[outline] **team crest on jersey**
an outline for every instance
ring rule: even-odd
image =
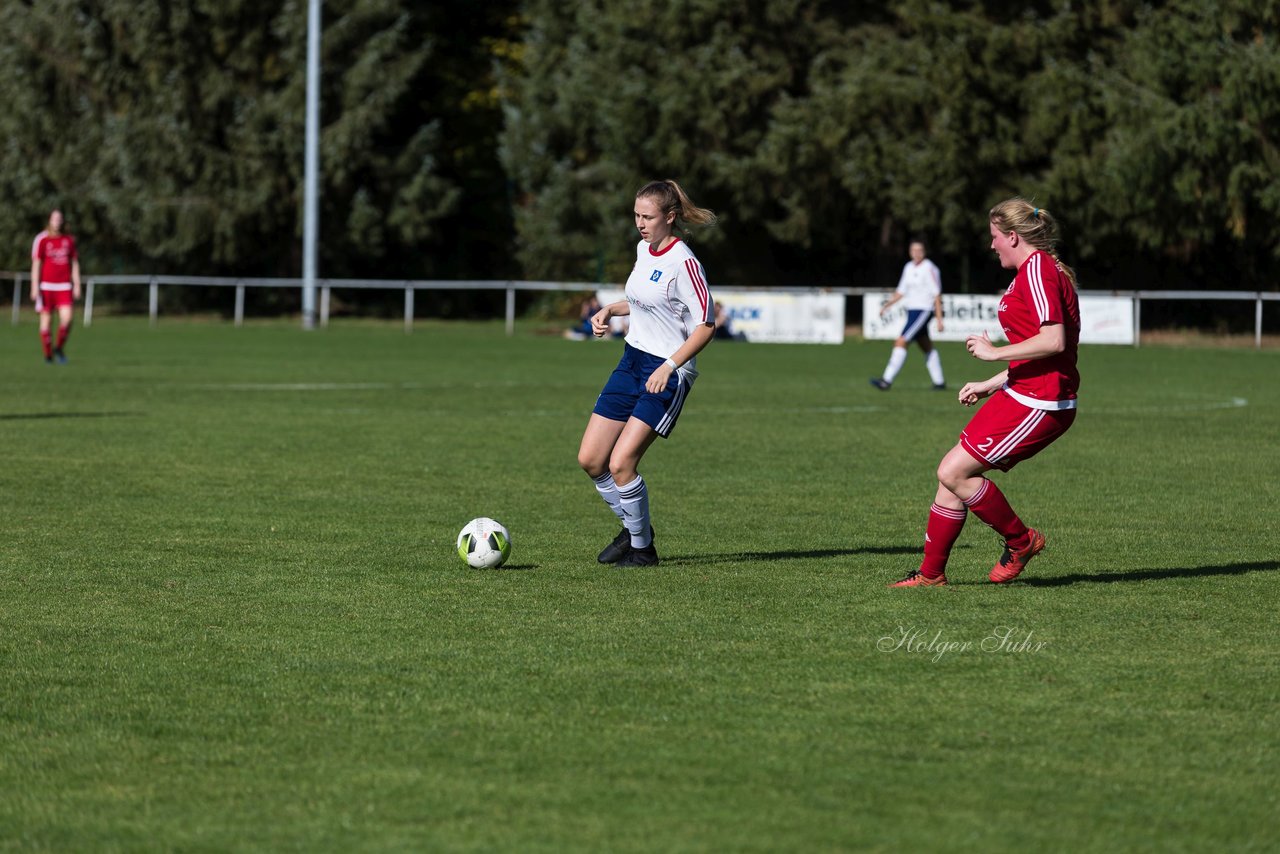
[[[663,272],[659,269],[654,269],[649,279],[654,282],[658,282],[661,278]]]

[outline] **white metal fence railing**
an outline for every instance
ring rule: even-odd
[[[316,281],[320,291],[319,325],[328,326],[331,290],[339,289],[404,290],[404,325],[406,333],[412,329],[414,314],[414,294],[420,290],[505,290],[505,318],[507,335],[514,333],[516,291],[594,291],[606,286],[595,283],[497,280],[415,280],[324,279]],[[198,286],[231,287],[235,289],[234,323],[238,326],[243,323],[245,288],[302,288],[301,278],[243,278],[188,276],[104,275],[84,278],[83,325],[92,324],[95,287],[101,285],[147,285],[149,289],[149,315],[152,326],[159,320],[159,286]],[[1140,346],[1141,306],[1143,301],[1170,300],[1231,301],[1251,301],[1255,303],[1254,339],[1256,348],[1262,346],[1264,302],[1280,301],[1280,292],[1250,291],[1206,291],[1139,290],[1127,291],[1081,290],[1081,295],[1121,297],[1133,299],[1133,346]],[[12,324],[19,324],[24,282],[29,281],[29,273],[0,271],[0,279],[13,279]],[[773,288],[769,290],[811,293],[816,290],[852,296],[883,292],[884,288],[849,287],[845,288]]]
[[[1143,300],[1220,300],[1251,301],[1255,302],[1255,348],[1262,348],[1263,314],[1264,301],[1280,301],[1280,292],[1244,291],[1182,291],[1148,290],[1132,292],[1134,303],[1133,319],[1134,327],[1134,347],[1140,346],[1141,305]],[[1129,292],[1113,292],[1119,296],[1128,296]]]
[[[419,290],[506,290],[505,312],[507,333],[513,334],[515,313],[515,291],[520,290],[551,291],[595,291],[600,285],[589,283],[576,283],[485,280],[463,281],[435,280],[320,279],[316,281],[320,292],[319,321],[322,327],[328,325],[332,289],[404,290],[404,331],[411,331],[414,314],[414,293]],[[299,278],[249,278],[178,276],[104,275],[84,278],[83,325],[88,326],[92,324],[96,286],[147,285],[149,290],[148,311],[152,326],[159,320],[159,286],[187,286],[230,287],[235,289],[234,322],[237,327],[244,322],[245,288],[302,288],[303,280]],[[14,279],[12,324],[19,323],[23,282],[29,281],[30,274],[3,272],[0,277]]]

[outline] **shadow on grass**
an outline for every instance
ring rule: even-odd
[[[1257,561],[1181,568],[1157,569],[1147,569],[1128,572],[1094,573],[1081,573],[1049,578],[1026,578],[1022,583],[1032,586],[1062,586],[1080,583],[1100,583],[1131,582],[1180,578],[1232,575],[1237,575],[1258,571],[1273,571],[1280,570],[1280,561]]]
[[[749,551],[726,553],[718,553],[680,554],[662,557],[663,562],[698,563],[726,563],[814,559],[861,555],[904,555],[921,553],[921,545],[908,546],[883,546],[835,549],[791,550],[769,551]],[[967,548],[967,544],[956,548]]]
[[[14,420],[53,419],[131,417],[143,415],[145,413],[133,412],[47,412],[43,413],[20,413],[0,414],[0,421]]]

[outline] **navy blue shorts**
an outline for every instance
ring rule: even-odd
[[[645,352],[626,344],[622,358],[606,383],[596,402],[593,412],[607,419],[624,422],[634,417],[649,425],[662,437],[670,436],[692,383],[678,371],[673,371],[666,388],[658,394],[648,392],[643,386],[655,370],[664,363],[665,359]]]
[[[906,323],[900,337],[909,343],[918,339],[929,341],[929,335],[927,325],[934,313],[930,308],[925,310],[908,310]]]

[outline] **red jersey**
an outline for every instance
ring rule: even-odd
[[[74,239],[70,234],[51,235],[46,231],[42,231],[34,240],[32,250],[32,260],[42,260],[40,286],[45,287],[52,285],[68,285],[68,290],[72,280],[71,273],[72,261],[78,258]]]
[[[1058,401],[1074,401],[1079,387],[1079,375],[1076,364],[1081,322],[1077,295],[1071,281],[1058,268],[1052,255],[1037,250],[1024,261],[999,304],[999,315],[1004,332],[1010,343],[1017,343],[1036,336],[1045,323],[1063,324],[1065,347],[1061,353],[1038,359],[1010,361],[1006,387],[1014,393],[1045,404],[1034,408],[1058,409],[1063,407],[1048,405]]]

